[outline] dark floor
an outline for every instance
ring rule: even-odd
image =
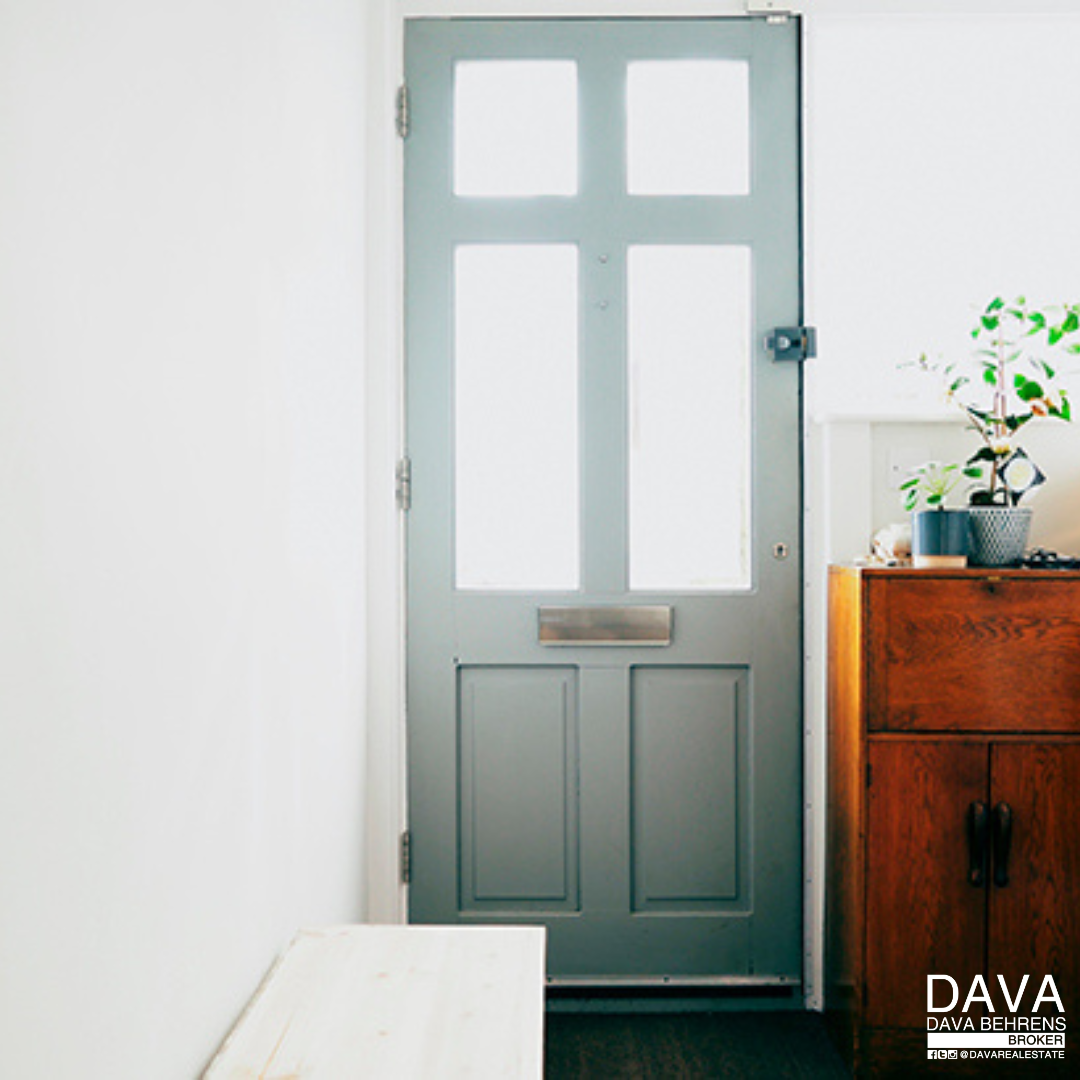
[[[546,1080],[585,1078],[605,1080],[696,1080],[700,1078],[745,1078],[755,1080],[846,1080],[849,1074],[827,1037],[820,1014],[801,1012],[730,1012],[722,1013],[650,1014],[601,1014],[549,1013],[546,1018]]]

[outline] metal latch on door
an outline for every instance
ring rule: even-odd
[[[800,362],[816,355],[817,332],[815,327],[801,326],[777,328],[765,337],[765,348],[772,352],[774,361],[793,361]]]

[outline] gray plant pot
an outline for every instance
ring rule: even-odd
[[[912,516],[912,557],[915,568],[956,568],[966,566],[969,546],[969,517],[967,509],[935,509],[915,512]]]
[[[1000,567],[1020,565],[1026,548],[1032,517],[1032,509],[1019,507],[989,506],[981,507],[973,506],[969,508],[970,514],[970,563],[975,566]]]

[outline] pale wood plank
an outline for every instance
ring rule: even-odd
[[[302,931],[264,982],[204,1076],[204,1080],[406,1080],[450,1077],[538,1079],[542,1076],[544,931],[541,927],[501,927],[351,926]]]

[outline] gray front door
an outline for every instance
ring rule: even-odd
[[[557,981],[798,982],[801,970],[800,375],[798,364],[774,362],[763,346],[768,330],[799,321],[797,29],[792,21],[720,20],[419,20],[408,23],[405,52],[411,126],[406,141],[407,438],[413,490],[408,522],[408,730],[412,921],[424,923],[544,923],[549,929],[549,972]]]

